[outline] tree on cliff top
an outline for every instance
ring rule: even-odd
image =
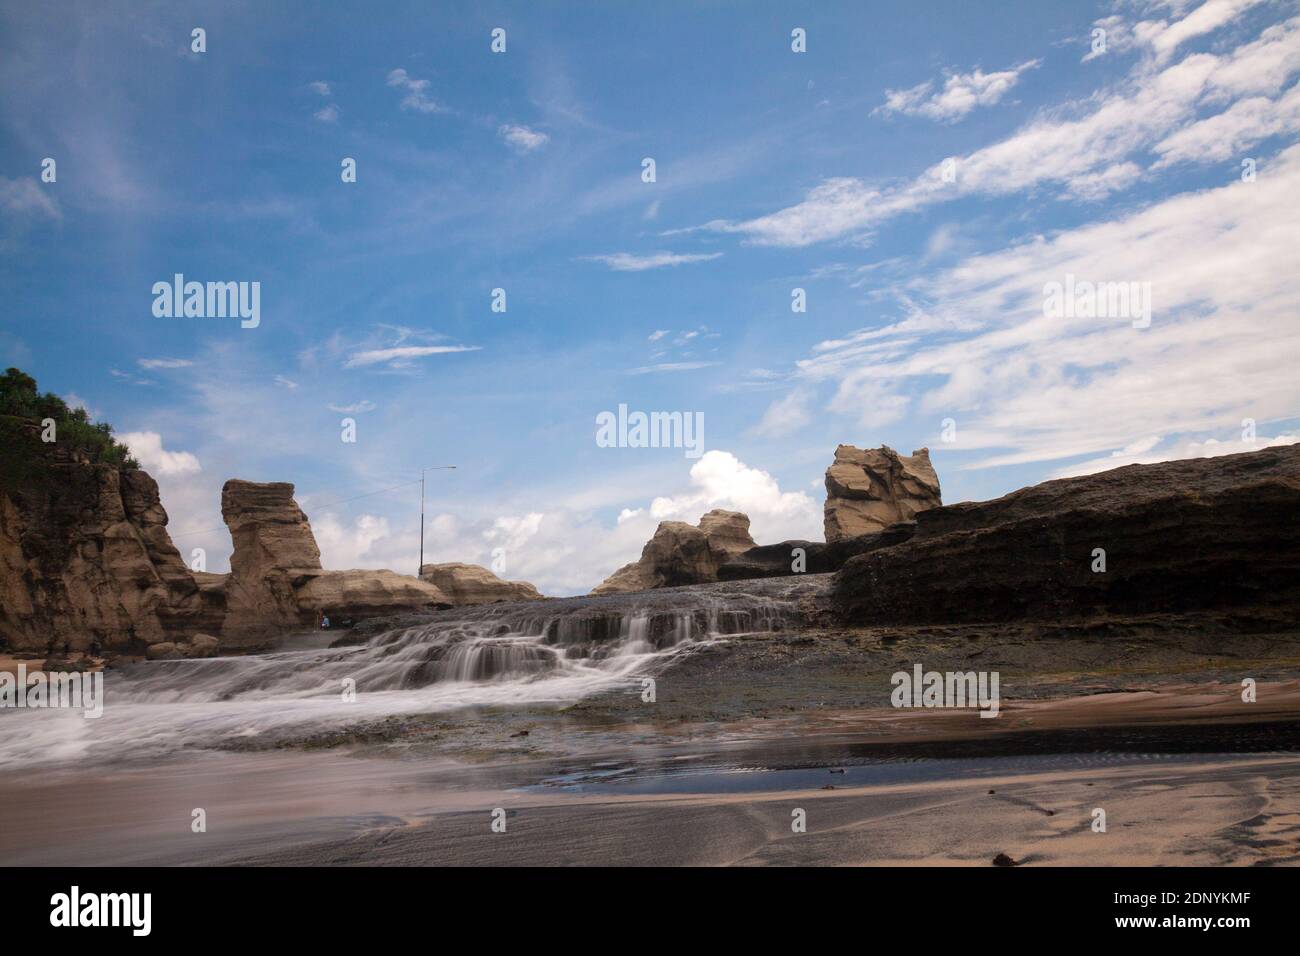
[[[130,454],[127,447],[113,439],[113,426],[106,422],[92,423],[84,408],[70,408],[62,398],[50,392],[39,393],[35,379],[16,368],[10,367],[0,378],[0,416],[38,421],[51,418],[56,424],[57,440],[86,453],[93,461],[110,464],[129,469],[139,468],[139,464]]]

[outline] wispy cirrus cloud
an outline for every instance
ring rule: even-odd
[[[714,260],[721,257],[724,253],[692,254],[682,254],[662,251],[649,254],[640,255],[632,253],[621,252],[609,254],[580,257],[583,261],[592,261],[602,263],[614,271],[627,272],[636,272]]]
[[[62,213],[56,200],[32,177],[23,177],[12,179],[0,176],[0,208],[9,216],[34,216],[57,220],[62,219]]]
[[[641,375],[657,373],[691,371],[720,365],[722,363],[715,361],[682,361],[678,362],[669,362],[633,368],[628,370],[627,374],[634,375]]]
[[[1169,162],[1212,162],[1218,150],[1196,151],[1214,132],[1230,132],[1238,149],[1265,136],[1299,129],[1291,96],[1279,97],[1285,83],[1300,67],[1300,16],[1268,27],[1255,38],[1219,53],[1195,53],[1166,65],[1167,56],[1187,39],[1215,29],[1252,4],[1249,0],[1208,0],[1198,11],[1175,23],[1145,21],[1133,28],[1144,55],[1118,87],[1040,115],[1008,138],[936,165],[902,184],[872,184],[855,177],[833,177],[810,189],[801,202],[766,215],[742,221],[715,220],[695,228],[739,235],[753,245],[796,247],[834,240],[864,239],[882,222],[927,206],[972,194],[998,196],[1057,186],[1059,198],[1094,201],[1129,187],[1144,174],[1143,165],[1152,154]],[[1267,105],[1236,106],[1250,98],[1263,98]],[[1196,115],[1213,109],[1213,116]]]
[[[394,368],[409,365],[409,360],[434,355],[467,352],[480,350],[481,346],[401,346],[361,351],[354,354],[345,361],[344,367],[353,368],[384,364]]]
[[[356,414],[365,413],[373,410],[378,407],[377,404],[369,400],[364,400],[347,405],[329,404],[327,407],[332,411],[343,414]]]
[[[163,370],[185,368],[193,366],[194,362],[190,360],[177,358],[143,358],[136,361],[141,368],[148,370]]]
[[[1142,460],[1174,456],[1249,419],[1261,423],[1290,420],[1300,406],[1300,380],[1294,375],[1294,356],[1300,353],[1300,276],[1288,264],[1300,239],[1300,225],[1288,198],[1300,191],[1299,143],[1284,151],[1257,180],[1175,195],[1134,212],[978,255],[899,290],[911,305],[899,321],[821,343],[795,367],[801,385],[834,384],[829,410],[854,417],[870,428],[909,414],[937,423],[949,416],[958,423],[958,440],[951,450],[984,453],[965,467],[988,468],[1082,457]],[[1128,319],[1057,318],[1044,314],[1044,287],[1070,274],[1093,281],[1150,283],[1153,316],[1149,328],[1135,328]]]

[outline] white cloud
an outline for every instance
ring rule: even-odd
[[[308,88],[319,95],[328,97],[327,96],[331,95],[331,87],[329,83],[321,80],[317,80],[308,84]]]
[[[811,540],[820,538],[822,531],[822,505],[803,492],[782,492],[776,480],[767,472],[748,466],[728,451],[713,450],[705,453],[690,469],[691,488],[679,494],[654,498],[650,505],[649,515],[657,520],[687,520],[695,523],[703,513],[715,508],[745,512],[751,519],[751,535],[761,543],[797,538]]]
[[[1183,162],[1215,162],[1241,156],[1244,150],[1270,136],[1300,132],[1300,84],[1296,84],[1284,95],[1275,101],[1261,96],[1237,101],[1223,112],[1183,127],[1152,147],[1161,157],[1155,168],[1161,168]]]
[[[194,361],[175,358],[157,358],[155,359],[138,359],[138,365],[142,368],[149,370],[186,368],[194,365]]]
[[[387,85],[405,91],[405,95],[401,102],[401,108],[427,114],[446,112],[445,108],[440,105],[428,95],[429,81],[413,79],[403,67],[391,71],[387,78]]]
[[[714,260],[721,257],[723,253],[699,254],[680,254],[668,252],[658,252],[647,255],[639,255],[623,252],[610,254],[581,257],[584,261],[595,261],[606,265],[615,271],[633,272]]]
[[[336,122],[339,116],[339,110],[336,104],[330,103],[314,113],[314,118],[321,122],[330,123]]]
[[[669,334],[671,330],[655,330],[652,334],[648,336],[647,340],[651,342],[657,341]]]
[[[966,467],[990,467],[1099,455],[1142,456],[1150,451],[1134,444],[1157,434],[1175,445],[1239,426],[1242,419],[1286,422],[1300,410],[1300,379],[1295,375],[1294,357],[1300,353],[1300,275],[1294,268],[1294,250],[1300,246],[1300,221],[1294,214],[1294,196],[1300,193],[1300,144],[1272,159],[1265,177],[1172,197],[1112,221],[1098,222],[964,260],[903,290],[922,306],[894,325],[865,330],[820,345],[796,367],[800,379],[837,383],[830,409],[881,423],[913,408],[935,421],[955,417],[960,438],[953,451],[996,450]],[[1044,286],[1071,274],[1090,281],[1151,283],[1151,327],[1135,330],[1130,319],[1047,318],[1043,308]]]
[[[797,388],[785,396],[775,400],[770,404],[759,423],[752,431],[759,436],[774,438],[793,434],[812,420],[810,406],[812,395],[808,390]]]
[[[1195,121],[1199,109],[1221,108],[1228,113],[1239,98],[1278,94],[1289,77],[1300,68],[1300,17],[1266,28],[1257,38],[1220,54],[1194,53],[1171,65],[1159,67],[1152,57],[1143,57],[1119,87],[1041,115],[1009,137],[956,159],[956,182],[944,182],[942,161],[902,186],[874,186],[852,177],[834,177],[810,189],[801,202],[766,215],[738,222],[717,219],[698,228],[741,235],[755,245],[798,246],[844,238],[865,241],[873,227],[895,216],[973,193],[996,195],[1026,192],[1043,185],[1060,185],[1065,197],[1093,199],[1136,181],[1138,156],[1163,144],[1182,161],[1214,161],[1213,155],[1196,155],[1194,148],[1214,125],[1175,139],[1177,132]],[[1239,2],[1208,0],[1216,5],[1214,16],[1205,15],[1193,27],[1204,33],[1244,6]],[[1235,131],[1261,135],[1268,124],[1240,115],[1219,122]],[[1148,49],[1174,27],[1162,22],[1141,34]],[[1169,39],[1160,48],[1172,49],[1178,44]],[[1168,36],[1187,38],[1185,30]],[[1280,127],[1290,128],[1290,119],[1283,119]]]
[[[547,144],[550,138],[547,134],[533,130],[526,126],[510,124],[503,124],[498,129],[498,134],[506,144],[519,153],[528,153],[536,150]]]
[[[389,524],[385,518],[369,514],[358,515],[347,524],[331,511],[310,518],[314,535],[321,554],[322,566],[328,569],[341,570],[372,567],[385,567],[384,559],[371,554],[371,549],[391,536]],[[414,569],[393,568],[401,573],[410,573]]]
[[[665,372],[672,372],[691,371],[716,366],[721,363],[714,361],[684,361],[680,362],[669,362],[629,369],[627,374],[634,375],[640,375]]]
[[[933,83],[928,81],[906,90],[887,90],[885,102],[876,112],[907,114],[947,122],[959,120],[978,106],[990,106],[997,103],[1011,89],[1016,85],[1022,73],[1039,65],[1040,60],[1032,60],[1003,71],[985,73],[977,68],[969,73],[953,73],[947,76],[942,88],[936,92]]]
[[[396,368],[402,361],[433,355],[465,352],[481,350],[480,346],[400,346],[396,347],[367,350],[353,354],[343,365],[348,368],[361,367],[384,363]]]
[[[332,411],[343,414],[352,414],[363,413],[371,411],[378,407],[374,402],[368,400],[364,400],[359,402],[348,405],[341,405],[331,404],[327,406]]]
[[[1164,61],[1185,41],[1213,31],[1234,19],[1243,11],[1259,4],[1263,0],[1207,0],[1189,15],[1172,23],[1164,21],[1145,21],[1136,25],[1135,32],[1141,40],[1149,44],[1154,51],[1158,60]]]
[[[87,415],[92,421],[97,420],[101,420],[101,414],[100,410],[91,406],[77,394],[72,392],[67,392],[63,397],[66,404],[73,409],[79,408],[85,411]]]
[[[282,375],[276,375],[273,380],[275,384],[292,391],[297,390],[299,386],[298,383]]]
[[[130,449],[131,454],[139,461],[145,470],[164,476],[177,476],[195,473],[201,470],[197,457],[191,453],[182,451],[176,452],[168,451],[163,448],[161,436],[156,432],[131,432],[119,436],[119,440]]]
[[[1256,451],[1270,447],[1295,444],[1300,441],[1300,435],[1283,434],[1273,437],[1258,436],[1254,441],[1240,440],[1219,440],[1211,437],[1201,441],[1190,440],[1154,450],[1154,445],[1136,450],[1131,446],[1107,456],[1093,459],[1059,469],[1052,474],[1052,478],[1081,476],[1133,464],[1151,464],[1165,461],[1195,458],[1204,458]]]
[[[11,215],[38,215],[54,220],[61,220],[61,212],[57,203],[34,178],[26,177],[11,179],[0,176],[0,209]]]

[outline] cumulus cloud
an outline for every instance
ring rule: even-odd
[[[119,440],[130,449],[131,454],[139,461],[145,470],[163,476],[177,476],[196,473],[202,469],[196,456],[189,452],[164,450],[160,433],[151,432],[131,432],[119,436]]]
[[[528,153],[541,148],[549,142],[549,135],[533,130],[526,126],[510,124],[503,124],[498,129],[498,134],[505,143],[519,153]]]
[[[396,68],[388,74],[387,85],[400,90],[405,93],[400,105],[403,110],[408,110],[429,114],[446,112],[445,108],[436,102],[428,93],[430,85],[429,81],[411,77],[404,68]]]
[[[371,554],[371,548],[391,537],[390,525],[386,518],[369,514],[361,514],[346,522],[333,512],[325,512],[311,518],[312,529],[321,553],[322,566],[331,569],[341,570],[372,567],[385,567],[384,558]]]
[[[713,450],[704,454],[691,468],[689,477],[691,488],[679,494],[654,498],[648,511],[655,520],[682,520],[697,521],[701,514],[715,508],[742,511],[751,518],[751,534],[759,541],[774,541],[794,538],[815,539],[822,535],[822,506],[804,492],[782,492],[775,478],[763,470],[746,465],[730,452]]]
[[[948,75],[941,89],[936,91],[932,82],[927,81],[906,90],[887,90],[885,103],[877,108],[877,112],[920,116],[944,122],[956,122],[977,107],[994,105],[1015,86],[1024,72],[1039,66],[1040,60],[1032,60],[1003,71],[985,73],[978,68],[968,73],[952,73]]]

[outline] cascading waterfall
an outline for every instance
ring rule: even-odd
[[[94,720],[68,710],[0,711],[0,766],[166,754],[183,748],[227,746],[243,738],[285,739],[342,730],[389,717],[480,707],[561,704],[622,687],[639,692],[641,679],[658,673],[675,659],[715,641],[798,627],[800,616],[789,585],[753,581],[754,586],[719,585],[645,593],[498,605],[444,612],[419,623],[378,633],[363,644],[198,660],[159,661],[132,665],[106,674],[104,716]]]

